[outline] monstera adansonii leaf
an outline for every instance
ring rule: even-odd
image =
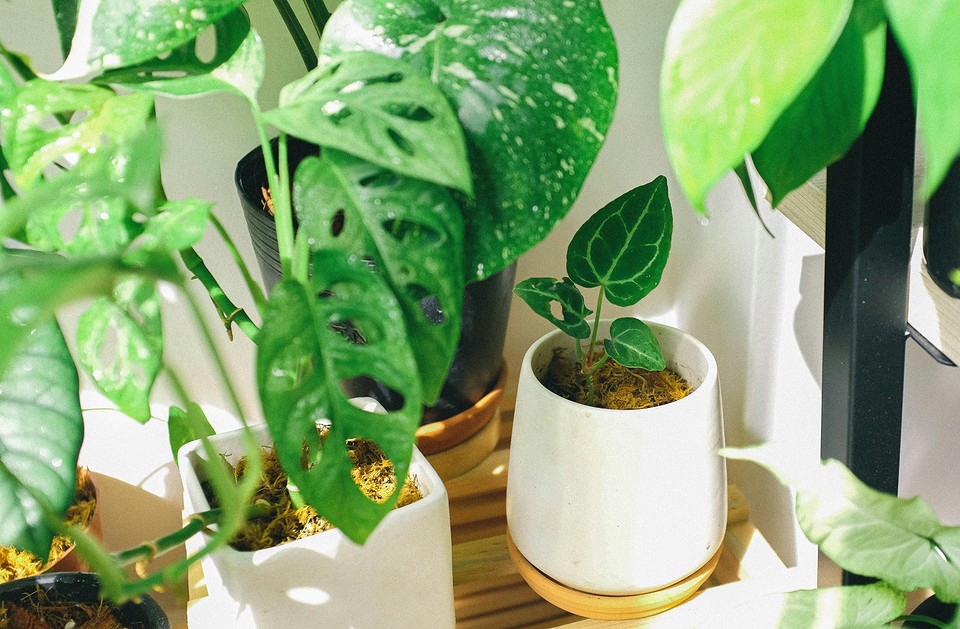
[[[446,188],[421,180],[403,176],[337,150],[324,148],[320,157],[307,158],[297,169],[294,185],[294,201],[300,223],[300,233],[309,237],[312,247],[335,250],[370,261],[386,280],[399,300],[421,378],[425,403],[434,403],[439,394],[459,339],[463,292],[463,224],[459,210]],[[431,300],[442,315],[432,319],[425,313],[436,309],[424,307],[425,300]]]
[[[350,479],[352,467],[347,443],[351,438],[374,441],[392,462],[397,480],[405,479],[421,411],[420,389],[410,378],[417,368],[402,321],[402,309],[384,280],[361,259],[330,250],[317,252],[312,259],[313,273],[308,285],[287,278],[275,287],[264,315],[264,324],[258,341],[257,380],[263,408],[282,466],[307,502],[354,541],[362,544],[395,503],[400,491],[395,491],[384,504],[369,500]],[[402,395],[402,405],[381,415],[352,406],[343,389],[344,381],[367,376]],[[321,447],[317,423],[328,418],[332,424]],[[344,327],[356,328],[366,341],[360,344],[341,332]],[[386,316],[371,317],[369,313],[382,313]]]
[[[78,375],[63,337],[56,323],[52,321],[35,326],[19,344],[5,370],[0,371],[0,514],[0,545],[9,545],[28,550],[41,557],[47,556],[54,532],[45,521],[43,514],[62,514],[73,501],[77,459],[83,435],[83,425],[78,395]],[[20,280],[16,272],[0,269],[0,295],[8,291]]]
[[[611,122],[617,91],[617,53],[613,37],[598,0],[570,2],[531,0],[492,0],[481,5],[467,0],[415,0],[407,3],[387,0],[345,0],[332,15],[320,43],[321,56],[363,49],[403,59],[437,84],[453,105],[467,136],[469,156],[474,175],[474,198],[459,197],[466,226],[466,279],[482,279],[502,269],[543,238],[568,211],[596,157]]]

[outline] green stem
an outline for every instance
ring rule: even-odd
[[[941,621],[922,615],[916,615],[913,614],[909,615],[904,615],[897,618],[895,622],[912,621],[927,623],[941,629],[949,629],[950,625]]]
[[[325,26],[330,17],[330,12],[322,0],[303,0],[305,6],[309,14],[315,30],[318,36],[322,36]]]
[[[307,71],[314,69],[317,65],[317,57],[306,33],[299,21],[294,11],[287,0],[274,0],[274,4],[282,18],[297,47]]]
[[[181,403],[185,405],[191,400],[190,396],[178,374],[175,370],[168,365],[164,365],[164,369]]]
[[[309,279],[309,255],[310,253],[309,240],[304,236],[299,233],[295,239],[293,272],[293,277],[305,285]]]
[[[238,307],[229,299],[196,251],[192,247],[179,251],[180,256],[187,269],[203,285],[219,312],[229,337],[233,341],[232,324],[236,323],[248,338],[255,342],[259,329],[243,309]]]
[[[599,289],[596,308],[595,309],[595,315],[588,347],[586,359],[582,365],[585,374],[592,364],[593,351],[598,333],[598,328],[600,321],[600,315],[604,294],[604,287],[601,285]]]
[[[278,244],[278,252],[283,276],[289,276],[291,269],[291,260],[294,242],[294,234],[291,209],[289,206],[283,207],[277,192],[281,187],[277,172],[276,164],[266,131],[266,124],[259,109],[255,104],[251,104],[256,129],[260,140],[264,161],[266,174],[274,203],[274,215]]]
[[[221,222],[212,213],[209,218],[220,236],[241,273],[247,288],[251,295],[258,313],[262,313],[266,305],[267,300],[258,282],[254,279],[249,267],[246,263],[232,239]]]

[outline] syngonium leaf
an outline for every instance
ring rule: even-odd
[[[569,278],[565,277],[559,281],[552,278],[536,277],[519,282],[512,291],[527,303],[535,313],[545,318],[566,334],[578,339],[587,338],[590,334],[590,328],[585,318],[593,312],[586,307],[582,294]],[[562,319],[555,316],[551,308],[555,301],[561,309]]]
[[[383,280],[360,260],[329,250],[316,253],[309,287],[287,278],[276,286],[264,315],[264,324],[258,340],[257,381],[265,415],[283,467],[309,504],[357,543],[363,543],[396,501],[398,490],[385,503],[376,503],[364,496],[351,478],[352,465],[347,450],[347,439],[373,440],[393,463],[396,479],[406,478],[422,402],[415,376],[416,366],[402,322],[402,309]],[[382,415],[353,407],[340,383],[361,376],[371,377],[401,395],[401,406]],[[335,328],[345,325],[356,327],[367,342],[354,343]],[[316,422],[325,418],[331,420],[330,430],[321,448]]]
[[[851,10],[854,0],[783,0],[773,3],[748,0],[684,0],[677,9],[667,36],[660,80],[660,103],[663,131],[669,157],[681,186],[694,208],[705,214],[705,197],[716,181],[758,147],[776,121],[812,79],[840,36]]]
[[[651,371],[659,371],[664,369],[666,365],[658,340],[650,328],[641,320],[628,317],[615,319],[611,324],[609,332],[609,338],[604,340],[605,353],[622,366],[630,368],[639,368]]]
[[[312,247],[331,249],[371,261],[390,285],[403,309],[405,324],[412,344],[423,388],[424,401],[429,404],[435,401],[440,392],[459,340],[463,293],[463,225],[459,210],[446,189],[438,185],[404,176],[333,149],[325,149],[320,157],[311,157],[301,163],[295,175],[294,198],[300,233],[309,238]],[[431,319],[425,309],[428,300],[439,308],[442,316]]]
[[[168,435],[174,461],[179,465],[178,452],[183,445],[196,440],[214,435],[215,431],[206,416],[201,407],[190,401],[185,410],[175,406],[171,406],[169,411],[168,426]]]
[[[862,132],[877,102],[884,75],[886,30],[881,0],[867,0],[855,4],[845,27],[831,52],[809,83],[776,121],[760,145],[752,154],[754,164],[770,190],[773,206],[777,206],[788,193],[801,185],[822,169],[846,154],[852,144]]]
[[[929,197],[939,186],[960,151],[960,109],[956,96],[960,89],[960,67],[951,61],[960,58],[960,38],[956,37],[955,25],[960,21],[960,2],[953,0],[915,3],[908,0],[884,0],[890,25],[908,62],[917,100],[919,127],[926,164],[923,186],[924,197]]]
[[[605,296],[611,303],[621,306],[633,305],[657,286],[660,280],[668,257],[672,234],[672,212],[667,190],[666,177],[660,176],[651,182],[633,189],[610,202],[591,216],[576,232],[568,245],[567,256],[567,273],[574,282],[585,287],[602,287]]]
[[[611,122],[617,93],[617,49],[599,0],[568,2],[533,0],[493,0],[479,4],[469,0],[416,0],[408,3],[389,0],[348,0],[340,4],[328,23],[320,44],[321,56],[363,49],[403,59],[436,84],[452,104],[465,131],[474,181],[475,198],[460,198],[466,223],[467,276],[470,281],[487,277],[511,264],[518,256],[543,239],[571,207],[599,151]]]
[[[752,448],[724,450],[724,455],[731,458],[753,461],[767,468],[797,492],[796,511],[800,525],[806,536],[837,564],[850,572],[880,579],[903,591],[930,588],[945,602],[960,602],[960,527],[943,525],[928,505],[919,497],[904,499],[874,490],[861,481],[839,462],[831,460],[818,464],[798,463],[773,445]]]
[[[41,557],[46,557],[54,533],[43,521],[43,511],[55,516],[65,512],[73,499],[77,459],[83,435],[83,424],[80,410],[78,376],[63,337],[55,321],[36,321],[21,332],[6,370],[0,367],[0,514],[0,544],[26,549]],[[5,265],[9,257],[0,257],[0,296],[15,292],[21,281],[18,273]],[[0,335],[0,343],[11,343],[11,335]]]
[[[97,298],[79,318],[77,332],[78,361],[99,389],[125,413],[140,422],[147,422],[151,416],[149,402],[150,392],[162,364],[162,331],[159,299],[153,284],[135,276],[122,279],[116,286],[111,296]]]
[[[379,54],[356,52],[326,60],[322,65],[283,89],[280,96],[280,107],[264,114],[266,120],[288,134],[324,146],[338,149],[399,173],[471,193],[472,185],[463,134],[459,122],[442,92],[427,78],[405,63]]]
[[[96,72],[135,65],[147,61],[174,50],[193,39],[208,26],[216,22],[240,6],[244,0],[80,0],[74,35],[69,53],[62,67],[47,78],[59,80],[80,78]]]

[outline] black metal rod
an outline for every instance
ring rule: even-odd
[[[827,169],[827,190],[821,453],[825,457],[843,461],[862,481],[879,490],[896,493],[898,487],[910,246],[915,118],[909,73],[894,39],[888,35],[885,78],[878,104],[863,133],[845,157]]]

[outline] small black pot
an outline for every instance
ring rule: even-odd
[[[515,264],[481,281],[470,284],[465,288],[461,336],[451,367],[437,403],[424,409],[422,423],[430,423],[451,417],[473,406],[496,384],[500,372],[515,273]],[[281,277],[281,272],[274,218],[264,209],[262,189],[267,187],[263,156],[258,146],[240,160],[235,171],[235,182],[265,287],[268,294]],[[349,395],[374,397],[387,408],[397,408],[396,393],[358,381],[349,386]],[[288,141],[288,162],[292,177],[297,166],[304,158],[320,153],[317,146],[290,137]],[[428,318],[434,319],[438,316],[435,303],[432,312],[430,304],[425,302],[424,309]]]
[[[950,604],[942,602],[933,595],[920,604],[910,615],[923,616],[946,623],[952,621],[959,610],[957,604]],[[915,620],[908,620],[903,623],[903,628],[922,629],[929,629],[937,626],[923,621]]]
[[[99,594],[100,584],[96,574],[77,572],[62,572],[58,573],[45,573],[0,584],[0,602],[21,603],[40,589],[52,600],[62,602],[68,601],[96,605],[101,601]],[[139,603],[129,602],[117,607],[117,618],[123,626],[129,629],[170,629],[171,626],[167,617],[155,600],[144,594]]]
[[[923,238],[923,250],[928,272],[939,288],[952,297],[960,299],[960,284],[955,283],[951,277],[953,271],[960,268],[960,160],[956,160],[951,167],[936,193],[931,197],[927,205]]]

